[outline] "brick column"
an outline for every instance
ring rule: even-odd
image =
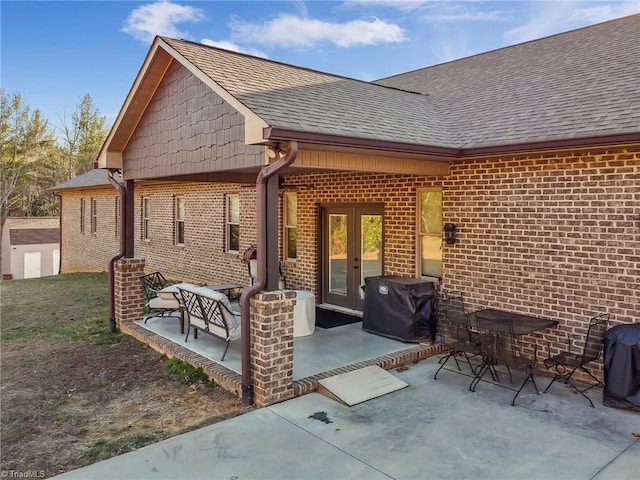
[[[253,400],[258,407],[267,406],[293,397],[293,311],[295,303],[295,291],[274,291],[272,292],[262,292],[253,297],[251,301],[251,337]]]
[[[115,311],[116,323],[119,327],[122,323],[139,319],[143,317],[144,296],[143,289],[138,277],[144,274],[145,259],[124,258],[115,262],[114,267],[114,281]]]

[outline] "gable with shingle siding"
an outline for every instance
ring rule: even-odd
[[[236,168],[260,166],[263,162],[262,148],[244,144],[244,121],[241,115],[178,62],[173,62],[158,87],[123,154],[127,167],[126,172],[127,178],[153,178],[227,170]]]

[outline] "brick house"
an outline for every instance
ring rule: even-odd
[[[120,200],[114,187],[110,184],[107,170],[95,169],[55,186],[50,189],[60,197],[60,203],[62,232],[60,273],[87,272],[103,272],[107,270],[110,260],[119,250],[120,238],[119,223]]]
[[[247,246],[257,243],[260,272],[257,284],[243,294],[242,393],[261,405],[292,397],[292,295],[277,290],[278,264],[281,260],[290,287],[312,291],[318,302],[361,311],[363,276],[384,274],[431,278],[447,290],[463,290],[471,308],[491,306],[560,320],[557,332],[530,340],[544,344],[584,324],[594,315],[607,310],[616,324],[640,321],[640,100],[640,48],[637,41],[639,14],[372,82],[354,80],[175,39],[156,37],[98,158],[99,168],[121,172],[122,240],[114,271],[114,320],[121,330],[137,335],[130,321],[140,317],[142,301],[136,277],[144,271],[161,270],[166,276],[187,281],[249,283],[240,255]],[[444,225],[455,230],[455,243],[443,242]],[[64,217],[79,214],[65,207]]]

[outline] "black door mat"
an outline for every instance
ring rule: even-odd
[[[322,328],[326,329],[358,322],[362,322],[362,317],[348,314],[332,310],[316,307],[316,326]]]

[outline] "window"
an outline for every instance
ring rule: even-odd
[[[150,198],[146,197],[142,197],[142,241],[150,241],[151,213],[151,209]]]
[[[419,274],[425,276],[442,277],[442,192],[434,190],[418,190],[418,226]]]
[[[91,200],[91,233],[93,234],[97,233],[97,199],[93,198]]]
[[[239,252],[240,234],[240,202],[238,194],[228,194],[226,197],[226,243],[227,251],[234,252]]]
[[[297,194],[294,192],[284,193],[284,236],[283,240],[284,246],[284,259],[297,259]]]
[[[120,198],[116,196],[115,199],[115,236],[118,237],[120,233]]]
[[[84,198],[81,198],[80,203],[80,232],[83,233],[85,232],[85,213],[86,209],[85,200]]]
[[[175,245],[185,245],[185,201],[183,197],[175,197],[175,210],[174,214],[175,220]]]

